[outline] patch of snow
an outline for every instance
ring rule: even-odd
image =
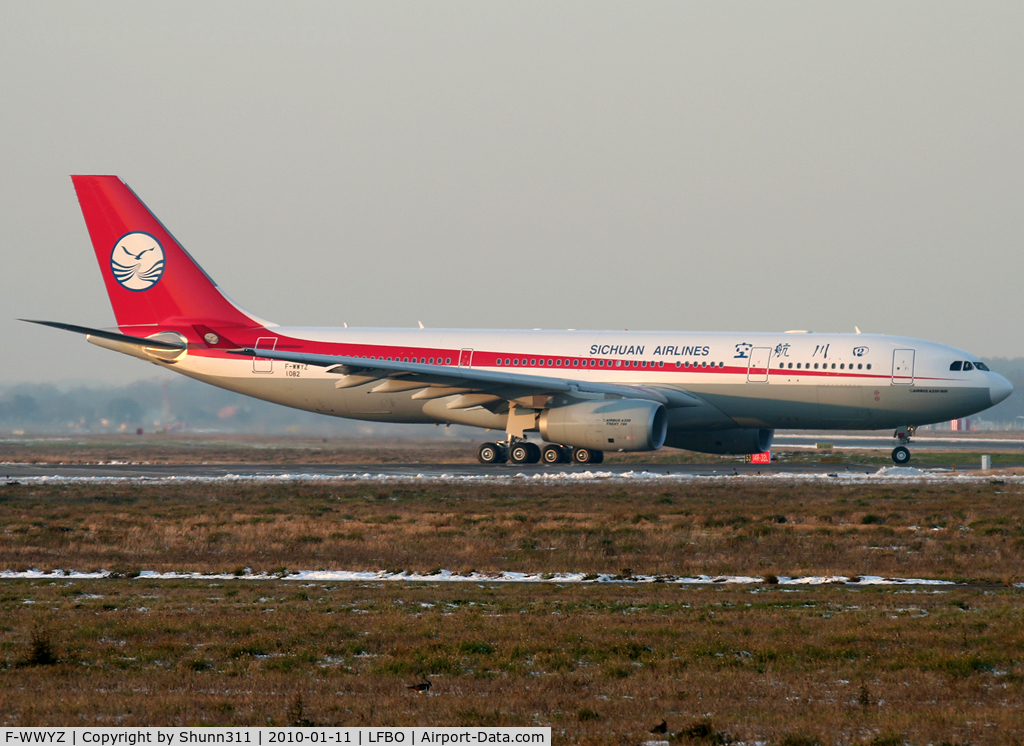
[[[679,585],[752,585],[765,583],[763,576],[719,576],[629,575],[569,573],[531,573],[510,571],[459,573],[446,570],[425,574],[407,572],[324,570],[292,571],[286,574],[256,573],[249,572],[241,575],[229,573],[163,572],[147,570],[139,573],[138,578],[149,580],[223,580],[256,581],[279,580],[310,582],[359,582],[392,581],[448,583],[456,582],[531,583],[597,583],[640,584],[661,583]],[[779,576],[776,584],[780,586],[811,586],[835,584],[909,586],[938,586],[957,585],[953,581],[926,579],[860,576],[855,580],[845,576],[813,576],[791,577]],[[22,571],[2,570],[0,579],[100,579],[110,577],[111,573],[105,570],[92,573],[79,573],[75,571],[56,571],[47,574],[39,570]],[[264,596],[260,601],[267,602],[276,600]]]

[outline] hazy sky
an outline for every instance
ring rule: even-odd
[[[226,292],[245,309],[282,324],[582,328],[867,331],[915,336],[953,344],[985,356],[1024,356],[1024,43],[1024,4],[1017,2],[685,3],[518,3],[10,2],[0,3],[0,331],[6,352],[0,381],[127,380],[157,375],[158,369],[89,345],[80,337],[13,321],[21,316],[107,327],[114,322],[68,174],[113,173],[125,179]]]

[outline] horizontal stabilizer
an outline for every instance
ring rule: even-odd
[[[18,319],[22,321],[38,324],[108,340],[141,346],[153,349],[179,351],[186,349],[186,344],[161,340],[136,337],[119,333],[58,322],[38,320]]]

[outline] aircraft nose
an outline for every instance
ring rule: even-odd
[[[990,373],[990,381],[989,388],[991,401],[992,405],[998,404],[1010,396],[1013,391],[1013,386],[1006,378],[1001,375],[994,373]]]

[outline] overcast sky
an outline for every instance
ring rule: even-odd
[[[18,316],[108,327],[114,322],[68,174],[111,173],[122,176],[235,302],[264,318],[290,325],[517,327],[641,329],[870,331],[906,335],[954,344],[984,356],[1024,356],[1024,53],[1023,3],[737,3],[545,2],[530,3],[5,2],[0,5],[0,331],[6,351],[0,381],[128,380],[158,375],[158,368],[89,345],[80,337],[13,321]]]

